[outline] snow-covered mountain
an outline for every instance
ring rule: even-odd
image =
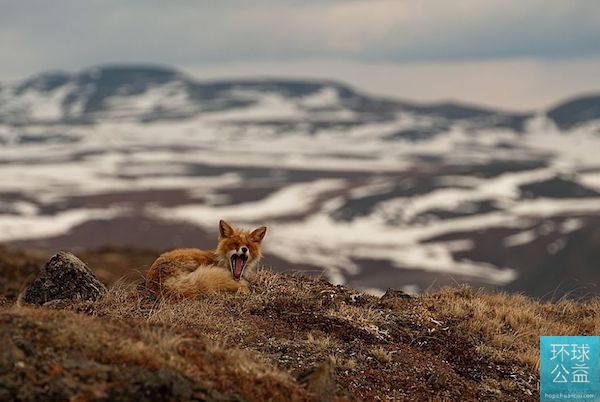
[[[363,95],[344,85],[334,82],[259,80],[233,81],[201,83],[168,68],[121,66],[92,68],[76,75],[59,72],[42,74],[22,82],[0,88],[0,117],[4,122],[16,124],[45,123],[66,123],[77,124],[111,120],[134,119],[147,122],[164,119],[187,118],[203,114],[244,109],[256,112],[258,108],[269,110],[267,116],[282,120],[292,120],[300,118],[313,122],[341,121],[346,123],[363,124],[372,121],[392,121],[397,113],[404,112],[415,116],[434,117],[444,120],[463,120],[475,123],[485,120],[487,125],[506,126],[520,129],[527,115],[509,114],[453,104],[420,105],[386,99],[376,99]],[[248,118],[263,117],[246,113]],[[277,110],[267,107],[277,105],[281,109]]]
[[[576,288],[581,293],[597,291],[600,238],[600,95],[577,98],[542,112],[515,114],[451,103],[425,104],[371,97],[334,81],[262,80],[199,82],[171,69],[139,66],[96,67],[78,74],[46,73],[17,84],[0,84],[0,241],[47,247],[141,246],[162,249],[182,245],[211,246],[216,223],[221,217],[241,225],[269,224],[266,264],[288,269],[321,270],[332,280],[376,291],[390,286],[415,290],[463,281],[485,286],[500,286],[550,298]]]

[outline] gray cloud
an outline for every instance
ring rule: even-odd
[[[212,1],[173,0],[168,2],[152,0],[24,0],[20,1],[0,0],[0,82],[25,76],[48,69],[78,70],[92,65],[119,62],[155,63],[197,69],[207,66],[214,72],[224,65],[231,71],[238,71],[249,65],[268,64],[272,74],[278,64],[283,69],[292,65],[311,66],[313,61],[335,61],[331,65],[346,66],[346,72],[326,68],[316,69],[328,78],[362,77],[356,81],[368,87],[368,82],[377,82],[377,76],[368,80],[368,64],[405,66],[398,70],[411,77],[410,81],[399,80],[393,75],[371,88],[387,88],[391,79],[404,83],[404,87],[419,86],[414,92],[434,95],[439,87],[453,78],[434,66],[457,66],[490,61],[501,63],[486,72],[502,72],[506,61],[535,60],[548,64],[576,60],[599,60],[600,53],[600,2],[593,0],[452,0],[304,0],[244,0]],[[577,80],[578,89],[585,78],[593,88],[598,87],[597,74]],[[536,91],[557,84],[553,82],[538,82]],[[410,66],[432,66],[419,82],[419,72],[427,69]],[[428,82],[438,82],[437,88],[425,88]],[[479,86],[474,85],[472,99],[481,100],[475,92]],[[452,96],[449,87],[441,96]],[[451,68],[452,71],[480,71]],[[538,77],[525,71],[522,76]],[[364,67],[352,69],[351,63]],[[496,102],[491,95],[487,102]],[[488,83],[496,78],[490,75]]]
[[[600,3],[596,1],[531,0],[527,1],[505,0],[485,1],[473,0],[437,1],[431,0],[308,1],[232,1],[222,2],[200,1],[89,1],[57,0],[51,1],[1,1],[0,30],[3,38],[0,49],[13,55],[7,63],[26,64],[21,57],[37,63],[59,66],[82,66],[104,61],[150,61],[179,64],[223,61],[284,60],[307,58],[347,58],[359,60],[405,61],[530,57],[553,58],[600,56]]]

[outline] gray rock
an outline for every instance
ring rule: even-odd
[[[36,278],[21,295],[21,302],[25,303],[42,305],[56,303],[56,301],[71,301],[82,300],[93,301],[99,299],[106,291],[105,285],[98,281],[95,276],[84,263],[74,255],[68,252],[60,251],[48,260],[45,266],[40,272]]]

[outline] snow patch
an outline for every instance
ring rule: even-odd
[[[578,182],[584,186],[593,189],[597,191],[600,191],[600,172],[595,172],[593,173],[583,173],[578,175]]]
[[[27,240],[61,235],[67,233],[73,228],[87,221],[100,219],[105,220],[111,219],[119,215],[122,211],[115,209],[76,209],[53,215],[29,215],[25,216],[7,215],[0,215],[0,241],[4,241]]]
[[[308,183],[294,184],[285,187],[264,199],[256,202],[250,202],[229,206],[189,205],[167,208],[156,208],[152,211],[157,216],[168,219],[183,220],[196,223],[205,226],[210,226],[214,224],[215,216],[234,221],[244,221],[248,222],[259,221],[266,221],[290,215],[300,215],[310,213],[314,203],[321,194],[344,188],[345,180],[325,179]]]
[[[314,94],[303,97],[299,103],[302,107],[311,109],[313,108],[317,109],[319,108],[340,107],[340,100],[338,90],[334,88],[330,87],[325,87],[320,91]]]
[[[584,220],[579,218],[571,218],[566,220],[559,225],[559,232],[563,234],[567,234],[576,231],[585,226]]]
[[[523,245],[531,242],[537,239],[537,234],[535,230],[526,230],[528,231],[523,231],[513,235],[506,237],[503,241],[503,245],[506,247],[514,247]]]
[[[250,121],[279,120],[297,120],[303,118],[305,115],[295,103],[291,102],[286,98],[277,94],[268,94],[257,92],[254,98],[256,104],[239,109],[215,112],[206,115],[205,120],[212,122],[225,122],[230,123],[238,121],[242,121],[246,122]]]
[[[188,90],[182,82],[172,82],[167,84],[151,88],[144,93],[137,95],[119,95],[110,97],[106,100],[106,104],[109,109],[108,115],[113,118],[129,118],[142,116],[156,111],[165,112],[190,113],[197,108],[190,102]]]

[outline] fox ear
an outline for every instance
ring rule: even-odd
[[[266,226],[262,226],[250,232],[250,237],[251,241],[256,242],[258,243],[262,241],[262,240],[266,234],[267,228]]]
[[[234,230],[228,223],[223,220],[220,220],[219,225],[219,232],[220,238],[227,238],[233,236],[234,232]]]

